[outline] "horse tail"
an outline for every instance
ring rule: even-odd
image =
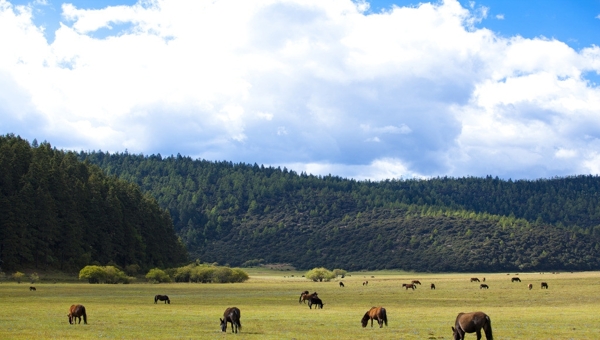
[[[484,330],[486,337],[487,340],[493,340],[492,327],[491,323],[491,319],[486,314],[486,323],[483,328],[484,328]]]
[[[82,314],[84,322],[84,324],[87,324],[87,316],[86,312],[85,307],[82,306]]]
[[[382,308],[381,310],[382,314],[382,318],[386,326],[388,326],[388,323],[387,316],[385,308]]]

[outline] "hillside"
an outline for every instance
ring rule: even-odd
[[[13,135],[0,136],[0,258],[3,270],[30,268],[76,271],[88,264],[97,263],[104,265],[110,263],[122,266],[135,265],[145,268],[156,266],[172,266],[187,261],[187,253],[175,234],[173,224],[168,212],[160,208],[153,197],[143,193],[137,185],[105,175],[97,166],[82,163],[74,153],[56,150],[48,143],[29,142]]]
[[[161,206],[169,210],[177,231],[193,257],[224,264],[237,265],[265,262],[288,262],[302,269],[321,266],[351,269],[372,269],[395,268],[424,271],[514,271],[581,270],[600,269],[598,226],[600,207],[598,200],[599,178],[595,176],[581,176],[532,181],[506,181],[495,178],[438,178],[427,180],[392,180],[377,182],[350,180],[332,176],[313,176],[278,168],[191,159],[180,155],[163,158],[159,155],[145,156],[125,153],[81,152],[78,157],[102,168],[107,173],[137,184],[156,198]]]

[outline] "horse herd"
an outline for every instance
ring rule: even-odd
[[[454,340],[463,340],[466,333],[476,333],[477,340],[481,340],[481,330],[483,329],[487,340],[493,340],[491,321],[490,317],[481,311],[468,313],[459,313],[456,318],[452,331]],[[230,307],[226,309],[220,322],[221,331],[226,332],[228,323],[231,323],[232,334],[242,330],[240,309],[236,307]],[[366,327],[370,319],[372,328],[375,319],[381,328],[388,323],[386,309],[382,306],[370,308],[364,315],[361,320],[362,327]],[[81,323],[81,318],[87,325],[87,317],[84,305],[77,304],[70,307],[68,315],[69,323],[72,324]],[[324,302],[318,297],[318,292],[303,291],[300,295],[299,303],[306,302],[311,310],[313,305],[317,308],[323,309]],[[416,286],[422,284],[418,280],[414,280],[409,283],[401,284],[404,289],[416,289]],[[170,304],[170,298],[166,295],[155,295],[154,300],[155,305],[159,301],[164,301],[165,304]],[[541,282],[541,289],[548,289],[548,284],[545,282]],[[479,289],[488,289],[489,285],[481,283]],[[522,282],[518,277],[513,277],[510,282]],[[482,282],[477,278],[471,278],[469,282]],[[346,287],[340,280],[339,287]],[[431,283],[431,289],[435,289],[435,284]],[[532,289],[532,284],[528,284],[528,289]],[[362,285],[368,285],[367,280]],[[35,290],[35,287],[30,287],[30,290]]]

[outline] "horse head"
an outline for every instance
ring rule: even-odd
[[[220,325],[222,332],[226,332],[227,322],[224,320],[220,318]]]

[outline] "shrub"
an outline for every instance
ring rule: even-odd
[[[19,283],[21,283],[21,281],[25,275],[24,273],[18,271],[13,274],[12,273],[12,278],[18,282]]]
[[[155,269],[152,269],[147,273],[145,277],[151,282],[161,283],[162,282],[171,282],[171,279],[168,274],[164,271],[158,268],[153,268]]]
[[[33,273],[29,275],[30,281],[33,284],[39,280],[39,276],[38,274],[34,272],[35,273]]]
[[[324,280],[326,281],[330,281],[331,279],[335,278],[335,274],[331,271],[330,271],[325,268],[321,267],[322,268],[315,268],[307,272],[305,275],[306,278],[312,280],[316,282],[320,282]]]
[[[123,271],[116,267],[112,266],[105,266],[89,265],[80,270],[79,275],[79,280],[86,279],[90,284],[99,283],[128,283],[132,281]]]

